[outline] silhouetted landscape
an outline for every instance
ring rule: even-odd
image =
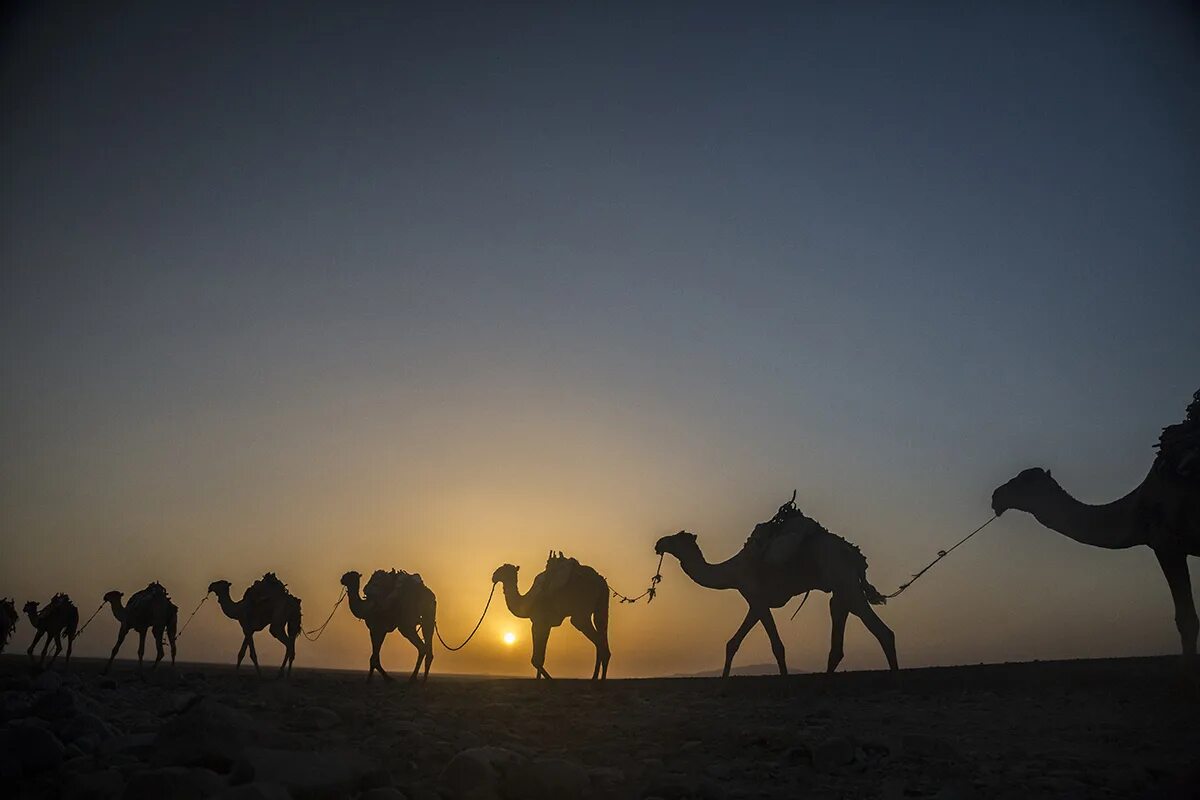
[[[297,669],[288,682],[259,681],[218,666],[180,664],[177,673],[160,672],[145,683],[136,679],[132,664],[119,662],[111,677],[99,675],[99,661],[82,661],[73,675],[46,673],[32,680],[21,657],[0,659],[5,722],[4,774],[11,776],[14,760],[45,765],[14,796],[113,797],[194,797],[227,790],[229,797],[282,797],[271,785],[285,787],[294,798],[342,797],[477,800],[497,798],[790,798],[1022,798],[1191,797],[1200,777],[1193,703],[1181,703],[1177,658],[1149,658],[906,669],[899,677],[884,672],[758,677],[584,681],[438,677],[409,689],[364,684],[362,673]],[[50,745],[51,730],[65,745]]]

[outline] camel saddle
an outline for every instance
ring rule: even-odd
[[[1158,450],[1153,469],[1162,477],[1194,486],[1200,487],[1200,389],[1194,393],[1192,401],[1186,409],[1184,421],[1164,428],[1156,446]]]
[[[771,519],[756,525],[746,543],[746,548],[764,560],[784,562],[799,552],[801,546],[808,537],[815,533],[827,533],[826,529],[814,520],[808,517],[796,506],[794,492],[792,499],[780,507]]]
[[[377,605],[391,605],[402,599],[407,589],[417,586],[423,586],[423,580],[419,574],[393,569],[389,571],[376,570],[363,588],[364,597],[371,603]]]
[[[272,572],[268,572],[260,579],[254,582],[246,591],[243,599],[257,605],[261,603],[277,601],[280,597],[289,597],[290,595],[285,584]]]
[[[581,566],[576,558],[564,556],[562,552],[550,551],[545,570],[535,578],[527,597],[545,594],[554,594],[561,590],[567,585],[575,571]]]
[[[74,606],[67,593],[56,593],[47,604],[38,613],[38,617],[39,621],[43,620],[60,607],[64,606],[69,607]]]
[[[149,604],[158,598],[169,599],[167,592],[163,586],[157,582],[151,582],[148,586],[134,593],[130,598],[127,604],[127,609],[132,609],[136,610],[144,604]]]

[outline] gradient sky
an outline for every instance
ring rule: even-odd
[[[873,583],[886,592],[989,515],[990,491],[1021,468],[1043,464],[1080,499],[1105,502],[1139,483],[1161,426],[1178,420],[1200,379],[1200,39],[1195,19],[1160,3],[788,4],[725,8],[696,4],[457,5],[199,2],[106,7],[42,4],[7,21],[0,50],[0,385],[0,593],[26,600],[68,590],[87,617],[105,590],[164,581],[186,616],[213,578],[245,584],[272,568],[303,598],[306,622],[318,625],[338,595],[341,572],[394,566],[421,572],[439,597],[439,624],[448,640],[464,637],[481,609],[494,566],[518,562],[527,585],[552,547],[578,556],[627,594],[640,593],[654,569],[653,541],[686,526],[713,560],[725,557],[796,488],[803,510],[863,547]],[[1072,543],[1013,512],[883,609],[905,665],[1175,652],[1169,594],[1149,549],[1110,553]],[[668,560],[659,600],[649,607],[613,606],[615,676],[710,670],[746,610],[737,595],[696,587]],[[457,655],[439,649],[434,671],[528,673],[528,629],[496,605],[474,644]],[[367,666],[367,632],[343,610],[318,644],[300,643],[299,665]],[[780,624],[794,669],[821,669],[829,641],[822,599]],[[181,658],[231,661],[240,635],[210,602],[181,643]],[[587,674],[592,655],[569,626],[551,636],[548,667],[555,675]],[[846,668],[883,667],[876,643],[855,623],[848,632]],[[117,626],[107,611],[78,642],[81,654],[107,653]],[[765,635],[753,632],[738,663],[770,661]],[[413,651],[396,635],[384,664],[407,670]],[[262,634],[258,652],[275,664],[280,647]],[[22,622],[13,649],[32,636]]]

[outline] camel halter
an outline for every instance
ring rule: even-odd
[[[653,601],[656,595],[658,585],[662,580],[661,567],[666,553],[661,553],[655,575],[652,578],[649,587],[642,594],[632,598],[626,596],[610,588],[612,597],[618,599],[622,603],[635,603],[647,596],[647,604]]]
[[[76,632],[74,638],[78,638],[84,631],[105,605],[105,601],[102,601],[95,611],[82,626]]]
[[[466,646],[478,630],[484,619],[494,596],[495,590],[497,584],[493,583],[492,588],[487,601],[479,619],[472,631],[462,643],[456,647],[449,646],[442,637],[438,626],[435,621],[434,629],[438,639],[445,648],[450,651],[457,651]]]

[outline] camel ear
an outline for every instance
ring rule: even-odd
[[[694,541],[698,540],[697,539],[697,535],[689,532],[688,535]]]
[[[1052,478],[1052,474],[1051,470],[1046,470],[1046,474],[1048,478]]]
[[[520,567],[519,566],[515,566],[514,568],[514,572],[519,572]]]

